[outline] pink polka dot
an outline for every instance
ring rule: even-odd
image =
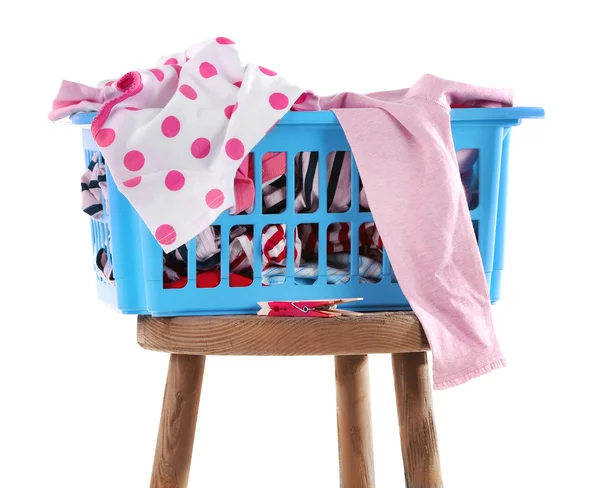
[[[296,100],[295,104],[301,104],[305,102],[307,98],[307,94],[305,93],[304,93],[299,96],[300,97]]]
[[[95,140],[99,147],[106,147],[112,144],[116,136],[115,131],[109,127],[105,129],[101,129],[96,135]]]
[[[190,58],[187,57],[185,58],[186,62],[189,61]]]
[[[174,116],[168,116],[163,120],[161,127],[162,132],[165,136],[170,138],[175,137],[179,133],[180,129],[180,122],[178,118]]]
[[[141,152],[136,150],[132,150],[127,153],[124,157],[123,162],[126,168],[131,171],[138,171],[144,166],[145,162],[145,157]]]
[[[213,76],[217,75],[217,70],[214,65],[208,62],[204,62],[200,64],[199,69],[200,75],[204,78],[209,78]]]
[[[236,101],[235,105],[232,105],[225,107],[224,111],[225,115],[228,119],[230,119],[233,113],[237,110],[238,104]]]
[[[282,93],[277,92],[272,94],[269,98],[269,102],[272,107],[277,110],[283,110],[288,106],[289,102],[288,97]]]
[[[182,67],[183,66],[177,65],[172,65],[173,68],[176,72],[179,77]]]
[[[142,177],[140,176],[138,176],[131,179],[124,181],[123,184],[125,187],[132,188],[138,186],[142,179]]]
[[[165,185],[169,190],[174,191],[178,191],[184,186],[185,182],[185,176],[180,172],[176,170],[171,170],[167,175],[165,179]]]
[[[113,81],[107,81],[104,86],[107,87],[112,85]]]
[[[197,92],[190,86],[186,84],[179,86],[179,91],[187,98],[191,100],[196,100],[197,98]]]
[[[124,108],[127,110],[134,111],[142,110],[139,108],[128,106]]]
[[[216,42],[223,45],[234,44],[235,44],[235,42],[225,37],[217,37],[216,40]]]
[[[152,74],[154,74],[158,81],[161,82],[164,80],[164,72],[159,69],[154,68],[149,70]]]
[[[274,71],[264,67],[260,66],[259,65],[259,70],[266,75],[270,76],[274,76],[278,74]]]
[[[178,61],[174,58],[168,58],[164,63],[164,65],[174,65],[178,64]]]
[[[209,208],[216,209],[220,207],[224,202],[224,195],[222,191],[218,189],[211,189],[206,195],[205,200]]]
[[[238,160],[242,158],[244,154],[245,149],[243,144],[238,138],[232,138],[227,141],[225,148],[226,153],[230,158],[234,160]]]
[[[241,87],[242,83],[242,81],[236,81],[238,82],[234,82],[234,85],[238,87],[239,88]]]
[[[205,158],[210,153],[211,145],[210,141],[205,138],[198,138],[192,143],[191,148],[191,152],[194,157],[200,159]]]
[[[157,240],[160,244],[166,245],[170,245],[176,241],[177,235],[175,230],[172,226],[167,224],[163,224],[158,227],[155,232],[155,236]]]

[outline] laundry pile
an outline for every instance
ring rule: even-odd
[[[162,57],[156,66],[135,70],[95,87],[64,81],[49,116],[53,121],[81,111],[97,111],[90,130],[120,191],[130,202],[164,250],[165,286],[178,287],[187,272],[188,241],[198,235],[195,256],[200,286],[214,285],[219,275],[220,243],[229,238],[230,270],[240,287],[250,283],[259,265],[264,285],[276,285],[286,278],[285,254],[294,250],[295,280],[310,284],[317,276],[317,222],[294,228],[294,246],[285,243],[286,221],[261,229],[239,226],[226,238],[212,224],[223,211],[251,212],[256,191],[261,191],[264,211],[276,214],[284,210],[286,185],[294,184],[295,211],[310,213],[321,203],[332,212],[345,212],[350,204],[350,166],[348,153],[334,152],[327,157],[327,195],[318,195],[318,154],[308,151],[295,155],[295,181],[287,181],[285,154],[271,152],[263,162],[262,183],[253,181],[252,149],[288,111],[333,110],[350,145],[361,179],[360,206],[372,213],[374,222],[360,228],[359,280],[369,283],[380,279],[383,244],[401,288],[425,330],[434,356],[434,381],[436,389],[454,386],[505,364],[493,330],[489,293],[469,212],[469,205],[477,205],[477,190],[474,172],[477,150],[455,153],[450,126],[451,107],[499,107],[512,105],[512,90],[482,88],[425,75],[410,88],[369,94],[343,93],[323,97],[290,82],[271,69],[259,65],[242,63],[234,42],[222,37],[202,42],[182,52]],[[343,219],[327,228],[327,283],[342,283],[349,278],[349,230]],[[98,218],[98,187],[102,193],[100,168],[92,166],[82,185],[85,211],[93,218]],[[262,262],[254,264],[252,249],[259,234]]]

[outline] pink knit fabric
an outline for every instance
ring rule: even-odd
[[[484,107],[508,106],[512,104],[512,91],[482,88],[425,75],[410,89],[364,95],[345,93],[320,98],[321,109],[335,111],[352,148],[374,218],[386,248],[396,276],[412,308],[422,323],[432,351],[434,389],[453,387],[506,364],[493,329],[489,292],[460,177],[450,126],[450,104],[456,104]]]

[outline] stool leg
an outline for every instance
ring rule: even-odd
[[[426,352],[392,354],[392,360],[403,457],[406,484],[406,488],[443,488],[435,427],[432,409],[431,389],[430,385]]]
[[[357,355],[355,356],[335,356],[335,369],[337,404],[337,416],[340,474],[340,488],[374,488],[374,472],[370,404],[368,361],[368,355]]]
[[[158,438],[156,448],[150,488],[187,488],[194,440],[205,361],[205,356],[180,355],[172,354],[170,360],[161,416]]]

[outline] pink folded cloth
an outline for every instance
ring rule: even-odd
[[[450,125],[450,105],[458,104],[476,107],[498,107],[512,105],[512,90],[490,89],[445,80],[426,74],[412,88],[364,95],[345,93],[320,98],[321,109],[334,111],[342,126],[354,154],[374,219],[388,253],[394,272],[413,310],[421,321],[432,350],[434,389],[443,389],[454,386],[506,365],[493,329],[489,292],[461,181]]]

